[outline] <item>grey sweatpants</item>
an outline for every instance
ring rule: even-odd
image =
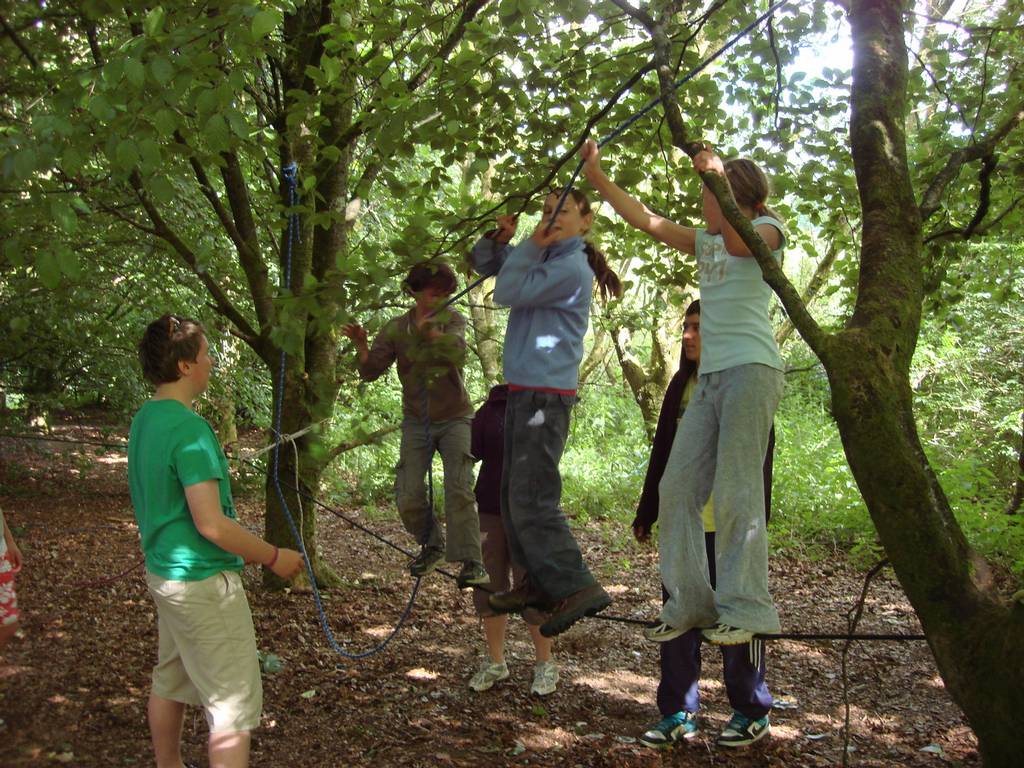
[[[399,463],[396,467],[395,491],[398,510],[404,526],[420,545],[445,549],[448,562],[471,560],[481,562],[479,523],[473,491],[472,458],[470,454],[471,419],[467,416],[439,422],[430,422],[429,431],[422,420],[406,417],[402,423]],[[444,497],[447,540],[434,511],[429,507],[425,480],[435,451],[440,452],[444,474]]]
[[[768,590],[768,556],[762,469],[772,422],[783,388],[783,372],[761,364],[749,364],[699,376],[699,382],[679,426],[659,488],[659,548],[662,580],[669,596],[660,618],[668,625],[686,630],[722,623],[755,632],[780,632],[779,618]],[[709,580],[701,511],[713,491],[715,504],[717,590],[713,590]]]

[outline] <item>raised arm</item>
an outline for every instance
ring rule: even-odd
[[[642,203],[619,187],[606,175],[600,165],[599,150],[595,142],[590,138],[581,149],[581,158],[584,162],[583,170],[587,178],[601,197],[612,206],[618,215],[635,228],[646,233],[660,242],[684,253],[692,255],[695,251],[696,230],[691,227],[682,226],[653,212]]]
[[[725,220],[717,200],[705,186],[703,192],[703,203],[705,215],[709,222],[708,232],[721,232],[726,250],[732,256],[743,257],[751,257],[752,253],[737,231]],[[709,150],[703,150],[693,157],[694,168],[699,173],[708,171],[719,174],[728,181],[724,164],[721,158]],[[773,251],[779,249],[785,241],[782,232],[772,224],[762,223],[754,227],[757,233]],[[741,207],[745,214],[753,217],[754,211],[746,211]]]

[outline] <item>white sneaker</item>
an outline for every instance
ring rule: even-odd
[[[539,696],[545,696],[553,693],[556,689],[557,683],[559,679],[559,673],[557,665],[553,660],[548,660],[535,663],[534,674],[531,689],[531,693]]]
[[[481,662],[479,669],[470,679],[469,684],[471,689],[478,692],[482,692],[490,689],[497,682],[507,679],[509,676],[509,671],[507,665],[504,661],[499,663],[494,662],[488,658],[484,658]]]
[[[752,639],[754,634],[750,631],[724,624],[719,624],[712,628],[702,630],[703,637],[712,644],[721,645],[737,645],[749,643]]]

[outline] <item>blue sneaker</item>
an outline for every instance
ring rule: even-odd
[[[639,738],[640,743],[652,748],[665,748],[681,740],[690,740],[697,736],[699,729],[695,715],[689,712],[681,711],[664,718],[644,732]]]
[[[740,747],[749,745],[767,735],[770,731],[770,724],[767,715],[758,719],[749,718],[734,710],[732,717],[717,739],[717,745],[725,747]]]

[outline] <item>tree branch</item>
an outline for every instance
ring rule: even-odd
[[[4,16],[0,14],[0,26],[4,32],[21,52],[34,69],[38,69],[39,65],[38,61],[24,42],[17,33],[7,22]]]
[[[188,246],[168,225],[161,215],[146,191],[138,171],[133,171],[129,180],[140,202],[154,226],[154,234],[167,242],[198,277],[214,299],[218,311],[234,323],[243,339],[258,352],[259,342],[259,334],[233,304],[225,292],[204,269],[200,268],[196,255]]]
[[[481,9],[492,0],[471,0],[464,9],[457,23],[431,60],[406,81],[406,88],[410,93],[416,91],[430,76],[438,62],[444,62],[465,34],[466,27],[476,16]],[[353,122],[339,138],[335,146],[342,150],[349,145],[365,131],[365,118]]]
[[[237,156],[234,152],[221,154],[225,164],[221,169],[222,178],[242,246],[238,248],[240,263],[246,276],[258,321],[263,329],[273,322],[274,310],[267,266],[260,252],[258,230],[254,219],[246,180]]]
[[[824,256],[818,264],[801,297],[802,304],[809,306],[826,282],[839,253],[837,238],[833,238]],[[785,344],[794,329],[794,324],[788,316],[775,333],[775,339],[780,348]]]
[[[941,206],[941,199],[950,183],[956,179],[965,164],[992,155],[998,144],[1024,121],[1024,104],[1019,104],[1013,111],[990,136],[969,146],[954,150],[950,154],[945,166],[936,174],[922,195],[918,207],[922,223],[932,216]]]
[[[653,29],[655,25],[655,20],[647,11],[641,8],[634,7],[624,0],[612,0],[613,4],[620,8],[626,15],[632,18],[641,24],[649,31]]]

